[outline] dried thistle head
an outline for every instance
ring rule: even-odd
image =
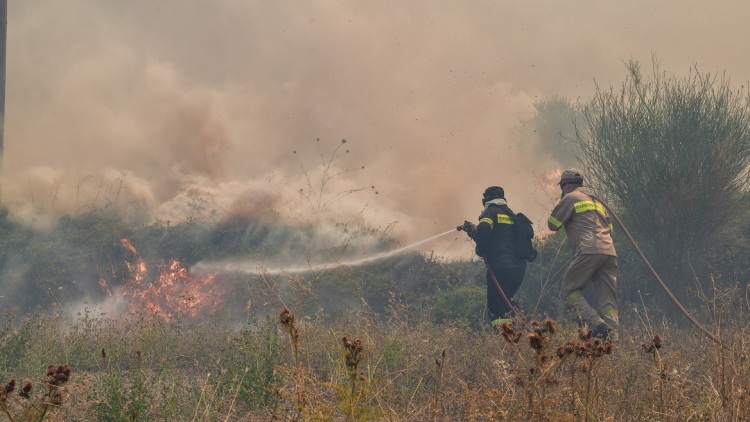
[[[14,391],[16,383],[16,381],[15,379],[11,379],[4,387],[4,392],[7,393],[11,393]]]
[[[342,340],[344,347],[354,353],[358,353],[362,351],[363,347],[362,342],[360,339],[356,339],[353,341],[348,340],[347,337],[343,337]]]
[[[534,332],[527,335],[528,336],[530,347],[538,352],[542,351],[546,343],[546,337],[539,333]]]
[[[591,356],[594,357],[599,357],[605,354],[605,350],[604,345],[601,341],[596,341],[593,348],[591,351]]]
[[[20,392],[19,390],[19,396],[24,398],[28,398],[30,397],[30,393],[33,387],[31,382],[27,382]]]
[[[555,334],[555,321],[548,317],[542,322],[543,329],[551,334]]]
[[[565,344],[559,345],[556,352],[557,356],[561,359],[565,357],[570,355],[576,351],[577,342],[574,340],[568,340]]]
[[[513,344],[517,344],[522,336],[522,332],[516,332],[510,324],[505,321],[498,326],[500,333],[506,341]]]
[[[295,316],[287,309],[289,308],[284,308],[279,315],[279,320],[281,324],[284,328],[290,335],[294,343],[298,342],[299,338],[299,332],[296,326],[295,321]]]
[[[577,331],[578,336],[580,340],[585,341],[590,339],[593,333],[593,329],[589,329],[579,328]]]
[[[55,378],[60,382],[64,382],[68,381],[71,373],[70,367],[66,364],[59,366],[58,367],[55,374]]]
[[[586,344],[587,343],[577,343],[576,345],[575,352],[577,357],[586,357],[588,354],[588,348]]]
[[[546,318],[543,322],[533,321],[531,323],[532,331],[528,336],[531,348],[535,350],[539,354],[543,354],[545,348],[549,343],[551,338],[555,331],[554,322],[551,318]]]
[[[557,356],[561,358],[574,353],[578,358],[596,359],[612,353],[614,349],[614,343],[609,339],[605,341],[598,338],[589,338],[585,340],[570,340],[564,345],[558,346],[557,352]],[[583,332],[579,329],[579,336]]]
[[[279,320],[282,325],[287,328],[293,328],[295,324],[295,316],[287,309],[289,308],[285,308],[280,312],[279,316]]]
[[[63,365],[60,365],[56,367],[53,365],[49,365],[45,380],[48,384],[53,385],[59,385],[64,383],[68,381],[70,376],[71,371],[68,365],[67,364]]]
[[[657,334],[653,336],[653,344],[656,349],[660,349],[662,346],[662,341],[661,337]]]
[[[658,335],[654,335],[654,336],[649,344],[643,343],[641,346],[645,353],[655,354],[657,350],[661,348],[663,344],[662,343],[662,338],[657,334]]]
[[[362,354],[363,346],[361,339],[355,339],[354,341],[350,341],[347,337],[343,337],[342,342],[346,351],[345,362],[348,370],[352,371],[356,371],[358,365],[362,358]]]

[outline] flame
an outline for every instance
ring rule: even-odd
[[[223,303],[224,291],[213,283],[215,275],[211,274],[198,277],[191,276],[183,265],[177,259],[172,259],[167,262],[161,261],[156,264],[157,274],[152,277],[149,273],[147,264],[128,239],[121,239],[121,244],[134,255],[133,262],[126,262],[131,277],[123,283],[122,295],[129,299],[130,312],[147,316],[157,317],[168,320],[178,317],[191,317],[215,313]]]

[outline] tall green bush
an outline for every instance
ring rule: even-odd
[[[582,164],[588,181],[613,205],[668,284],[676,290],[691,279],[692,272],[706,267],[705,258],[710,255],[718,237],[729,224],[746,213],[750,204],[743,195],[747,190],[750,179],[750,99],[745,89],[734,89],[725,75],[720,77],[694,69],[685,77],[671,76],[660,71],[656,60],[651,78],[644,77],[639,62],[632,61],[627,64],[628,77],[619,90],[597,87],[596,94],[583,110],[586,126],[577,133],[582,149]]]

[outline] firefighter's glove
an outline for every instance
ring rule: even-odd
[[[463,225],[458,227],[462,230],[465,231],[470,238],[474,239],[475,234],[477,229],[476,225],[468,221],[464,221]]]

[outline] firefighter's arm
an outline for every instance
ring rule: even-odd
[[[551,214],[548,218],[548,228],[552,231],[554,232],[559,230],[563,225],[563,223],[558,220],[558,219],[554,217],[554,214]]]
[[[492,218],[482,215],[480,219],[479,223],[475,232],[474,239],[476,243],[475,251],[478,256],[483,257],[489,245],[490,241],[493,222]]]
[[[574,212],[574,209],[572,205],[572,198],[566,195],[553,210],[548,219],[548,228],[554,232],[562,228],[572,216]]]

